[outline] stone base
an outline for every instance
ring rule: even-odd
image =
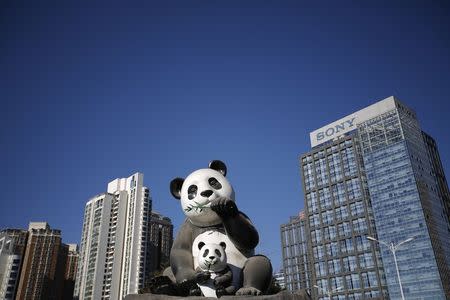
[[[282,291],[274,295],[250,296],[224,296],[219,299],[224,300],[258,300],[311,300],[311,297],[307,294],[305,290],[303,290],[293,293],[286,291]],[[127,295],[124,300],[175,300],[179,299],[192,300],[211,300],[217,298],[195,296],[185,297],[173,296],[154,294],[150,294],[131,295]]]

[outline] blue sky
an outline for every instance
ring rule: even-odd
[[[193,170],[204,167],[213,159],[222,159],[228,166],[230,180],[235,188],[238,207],[249,215],[259,230],[261,241],[257,251],[271,257],[275,270],[281,267],[279,226],[304,207],[297,156],[309,150],[309,132],[393,94],[417,112],[423,128],[437,140],[447,176],[450,170],[449,118],[450,110],[450,7],[447,1],[350,2],[322,1],[136,1],[132,3],[55,1],[2,1],[0,11],[0,81],[2,105],[0,123],[1,152],[0,161],[2,189],[0,216],[0,228],[13,227],[26,228],[29,221],[48,221],[52,227],[62,229],[64,242],[79,242],[84,205],[90,197],[105,191],[109,181],[138,171],[145,174],[144,182],[151,190],[154,209],[171,218],[177,229],[184,217],[178,203],[169,193],[169,182],[176,176],[186,177]]]

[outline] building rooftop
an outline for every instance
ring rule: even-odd
[[[30,222],[29,225],[28,230],[37,229],[50,229],[50,227],[48,223],[46,222]]]
[[[311,147],[315,147],[328,141],[336,139],[353,130],[356,129],[356,125],[396,108],[399,105],[404,106],[398,99],[393,96],[384,99],[335,121],[311,132],[310,133],[310,139]]]

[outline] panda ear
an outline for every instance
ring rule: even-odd
[[[224,176],[226,176],[227,172],[227,169],[226,164],[219,160],[214,160],[209,163],[209,168],[213,169],[214,170],[219,171]]]
[[[184,182],[184,179],[182,178],[176,178],[172,180],[170,184],[170,189],[171,193],[176,199],[180,199],[181,197],[181,189]]]
[[[199,250],[206,244],[203,242],[199,242],[198,246]]]
[[[225,242],[221,242],[220,245],[220,247],[221,245],[224,251],[226,248],[226,243]]]

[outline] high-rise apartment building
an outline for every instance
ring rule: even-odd
[[[78,299],[121,299],[128,294],[138,293],[139,289],[143,288],[146,275],[148,271],[146,267],[152,253],[148,250],[151,246],[148,237],[148,231],[151,209],[151,201],[148,188],[143,186],[143,174],[136,173],[127,178],[116,179],[108,184],[107,192],[94,197],[87,202],[85,209],[80,249],[80,255],[74,293],[74,297]]]
[[[77,262],[76,244],[66,245],[61,242],[61,231],[56,229],[51,229],[49,225],[45,222],[30,222],[28,230],[16,229],[6,229],[0,231],[0,299],[25,299],[29,300],[48,299],[60,300],[65,299],[72,299],[73,291],[73,284],[70,279],[70,270],[71,266]]]
[[[307,245],[308,237],[306,234],[305,221],[305,214],[302,210],[297,216],[291,217],[288,223],[281,225],[280,229],[281,231],[281,241],[283,265],[284,280],[286,289],[290,291],[295,291],[303,289],[310,290],[310,274],[307,256]]]
[[[0,231],[0,299],[10,300],[15,299],[16,292],[19,280],[22,262],[24,256],[27,240],[27,231],[20,229],[7,229]]]
[[[27,299],[61,299],[62,285],[56,283],[62,274],[58,274],[58,261],[60,248],[62,244],[61,235],[61,231],[57,229],[51,229],[49,225],[45,222],[31,222],[29,225],[27,243],[22,265],[16,299],[18,300]]]
[[[77,269],[79,257],[78,248],[78,244],[66,244],[68,245],[63,244],[64,251],[62,251],[66,257],[65,261],[64,274],[64,282],[63,299],[72,299],[73,297],[74,288]]]
[[[148,233],[151,246],[151,250],[153,254],[148,266],[150,271],[148,274],[148,278],[146,278],[146,283],[148,279],[149,280],[152,273],[163,270],[164,268],[169,266],[170,251],[172,246],[173,240],[173,226],[171,222],[170,218],[162,216],[162,215],[156,212],[152,212],[150,224]]]
[[[71,279],[75,280],[78,263],[79,256],[78,249],[78,245],[76,244],[68,244],[66,245],[68,254],[67,253],[67,258],[64,277],[66,279]]]
[[[415,113],[392,96],[310,133],[312,150],[301,156],[300,161],[305,199],[306,229],[309,236],[308,253],[312,271],[311,284],[319,287],[311,290],[315,298],[324,299],[326,294],[331,292],[335,299],[366,299],[371,298],[400,299],[401,295],[396,266],[397,262],[405,299],[450,299],[450,236],[448,188],[435,141],[421,129]],[[400,245],[396,249],[396,263],[388,245]],[[371,242],[368,237],[376,238]]]

